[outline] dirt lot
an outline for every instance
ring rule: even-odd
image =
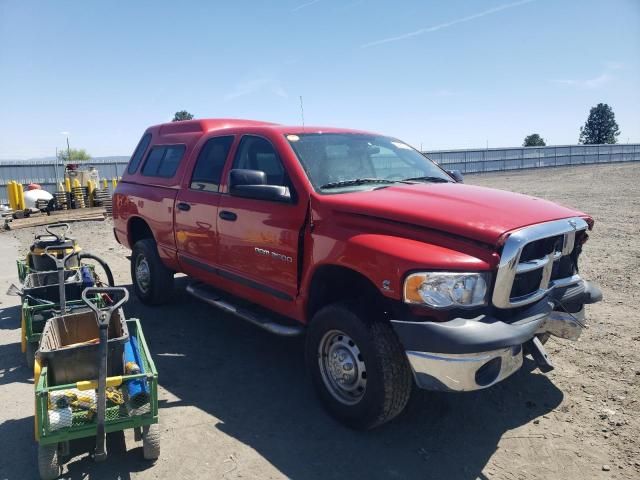
[[[371,432],[353,432],[336,423],[322,411],[303,368],[303,341],[275,337],[198,302],[184,293],[185,278],[179,279],[174,302],[163,308],[147,308],[133,298],[125,309],[129,316],[140,317],[160,374],[162,456],[155,465],[142,461],[141,449],[127,433],[127,453],[113,444],[109,462],[95,465],[85,453],[74,458],[65,469],[66,477],[101,479],[195,478],[253,479],[276,478],[313,479],[364,478],[479,479],[640,479],[640,317],[636,306],[640,300],[640,163],[537,170],[467,177],[466,182],[536,195],[591,213],[597,224],[584,251],[582,275],[601,284],[606,299],[587,311],[591,326],[577,343],[552,339],[547,346],[557,369],[544,376],[529,361],[517,375],[486,391],[463,394],[434,394],[417,391],[404,414],[392,423]],[[0,234],[0,453],[0,479],[37,478],[36,446],[33,440],[33,385],[19,346],[19,312],[16,298],[3,295],[11,281],[16,281],[14,258],[25,251],[35,230],[28,229]],[[127,251],[114,242],[109,221],[75,224],[73,233],[85,249],[106,257],[121,285],[130,285]]]

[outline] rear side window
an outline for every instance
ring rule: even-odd
[[[234,139],[233,135],[224,137],[218,137],[209,139],[202,148],[195,165],[191,181],[190,188],[197,190],[211,192],[218,192],[219,188],[220,178],[230,149]]]
[[[142,175],[146,176],[170,178],[174,176],[181,161],[184,155],[185,149],[185,145],[171,145],[167,146],[157,146],[152,148],[142,169]]]
[[[130,160],[129,165],[127,170],[129,174],[133,174],[138,168],[145,152],[151,140],[151,134],[147,132],[141,139],[132,156]]]

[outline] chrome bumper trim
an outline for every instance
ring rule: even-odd
[[[585,310],[584,306],[579,312],[570,314],[568,313],[556,311],[551,312],[540,327],[538,333],[549,333],[552,335],[557,337],[574,341],[578,340],[585,324]]]
[[[503,380],[521,368],[523,361],[522,347],[517,346],[486,352],[467,354],[450,354],[408,351],[406,353],[414,374],[415,381],[419,387],[427,390],[450,391],[472,391],[489,387]],[[485,373],[479,383],[479,372],[484,367]]]

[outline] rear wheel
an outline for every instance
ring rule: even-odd
[[[158,424],[151,424],[143,427],[142,433],[143,449],[143,455],[145,460],[156,460],[160,454],[160,429]]]
[[[373,320],[364,313],[364,309],[353,303],[340,303],[327,306],[317,312],[309,326],[306,347],[306,360],[311,373],[314,385],[326,409],[335,417],[352,428],[367,429],[380,425],[396,417],[405,407],[410,395],[412,384],[412,376],[404,350],[389,324],[380,320]]]
[[[153,239],[144,239],[135,243],[132,253],[131,260],[131,274],[134,290],[138,298],[145,304],[154,305],[165,303],[169,300],[173,289],[173,272],[164,266],[157,252],[157,245]]]
[[[44,445],[38,444],[38,467],[41,480],[52,480],[58,478],[61,472],[61,468],[58,461],[58,451],[57,444],[49,445]]]

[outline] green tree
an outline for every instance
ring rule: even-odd
[[[529,135],[525,138],[523,143],[523,147],[543,146],[547,146],[546,145],[545,141],[539,134],[535,133]]]
[[[599,103],[597,106],[591,108],[588,118],[584,126],[580,128],[579,142],[582,144],[615,144],[617,141],[617,137],[620,133],[618,125],[615,119],[614,112],[608,104]]]
[[[173,122],[188,120],[189,120],[193,119],[194,115],[185,110],[183,110],[175,113],[174,117],[172,121]]]
[[[90,160],[91,156],[87,153],[85,149],[64,149],[58,151],[58,159],[63,162],[80,162]]]

